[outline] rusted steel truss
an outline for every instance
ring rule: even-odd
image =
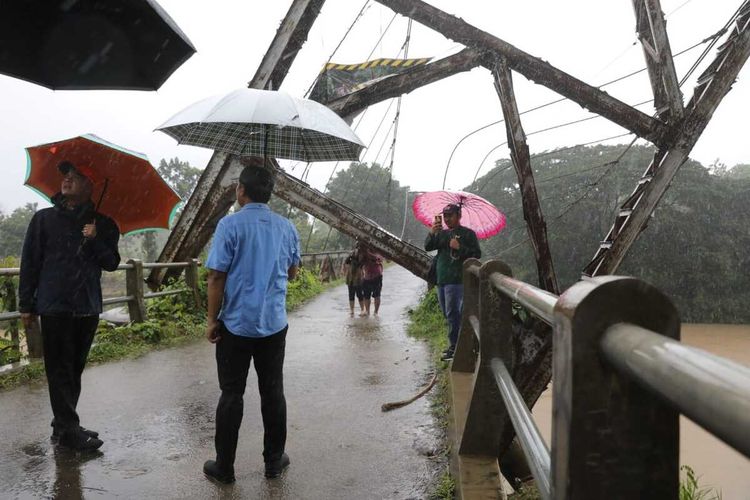
[[[666,29],[666,24],[659,0],[633,0],[638,37],[641,42],[654,97],[654,106],[659,118],[670,123],[678,122],[683,116],[683,103]]]
[[[719,47],[717,56],[699,78],[692,98],[686,107],[684,119],[674,126],[676,134],[671,146],[659,150],[631,195],[620,207],[612,227],[591,261],[583,270],[584,275],[593,276],[614,273],[641,231],[645,228],[652,213],[668,188],[679,168],[686,160],[722,99],[731,88],[740,70],[750,56],[750,0],[745,0],[739,10],[739,15],[726,41]]]
[[[508,144],[510,149],[512,162],[516,171],[522,198],[522,203],[524,218],[527,223],[527,229],[537,265],[539,286],[545,290],[559,295],[559,290],[548,239],[546,227],[534,180],[529,150],[517,105],[513,88],[512,74],[505,60],[501,58],[492,71],[496,90],[500,99],[505,121]]]

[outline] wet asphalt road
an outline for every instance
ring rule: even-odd
[[[393,412],[381,413],[381,403],[407,399],[429,380],[431,372],[426,346],[405,336],[406,309],[415,305],[425,283],[396,265],[385,272],[383,304],[379,318],[349,318],[345,286],[332,289],[291,314],[285,366],[285,380],[288,409],[288,452],[293,464],[279,480],[266,480],[263,475],[262,432],[255,374],[252,369],[245,398],[245,411],[236,463],[237,484],[220,487],[202,477],[202,463],[213,456],[214,413],[219,394],[212,346],[203,341],[188,346],[151,353],[141,358],[87,368],[79,408],[83,426],[100,431],[105,442],[99,455],[80,456],[54,447],[49,441],[51,415],[45,383],[36,384],[0,394],[0,498],[159,498],[340,499],[424,498],[429,484],[444,467],[430,457],[440,445],[426,397]]]

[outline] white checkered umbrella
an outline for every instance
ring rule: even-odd
[[[157,129],[176,139],[178,143],[204,147],[237,155],[281,158],[311,162],[319,161],[358,160],[364,144],[341,118],[322,104],[310,100],[295,98],[283,92],[252,89],[239,89],[225,95],[212,97],[198,102],[182,110]]]

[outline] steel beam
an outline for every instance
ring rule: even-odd
[[[547,234],[546,226],[535,184],[529,150],[517,105],[514,92],[511,72],[505,60],[500,60],[492,72],[496,90],[500,99],[506,127],[507,139],[511,154],[511,159],[518,178],[522,202],[523,213],[537,266],[539,286],[545,290],[558,295],[559,291]]]
[[[666,28],[666,24],[659,0],[633,0],[638,37],[641,42],[654,97],[654,104],[658,117],[673,124],[683,117],[683,98],[679,86]]]

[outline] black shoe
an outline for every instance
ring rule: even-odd
[[[59,444],[64,447],[78,451],[95,451],[103,445],[103,441],[97,438],[94,438],[87,434],[77,429],[76,431],[66,432],[59,437]]]
[[[98,438],[100,434],[96,431],[90,430],[83,427],[79,425],[79,431],[84,433],[93,438]],[[53,440],[57,440],[60,436],[60,432],[55,425],[54,418],[50,425],[51,425],[53,429],[52,436],[51,436]]]
[[[442,353],[441,360],[444,361],[449,361],[453,359],[454,355],[454,350],[452,349],[448,349]]]
[[[204,463],[203,470],[206,477],[222,484],[230,484],[235,482],[234,471],[223,471],[219,466],[215,460],[208,460]]]
[[[99,433],[96,431],[90,430],[79,426],[79,431],[83,433],[92,438],[98,439]],[[53,441],[57,441],[60,437],[60,433],[58,429],[54,428],[51,437]]]
[[[283,470],[287,468],[290,464],[289,456],[285,453],[283,453],[280,459],[276,461],[270,462],[265,462],[265,477],[270,479],[277,478],[282,474]]]

